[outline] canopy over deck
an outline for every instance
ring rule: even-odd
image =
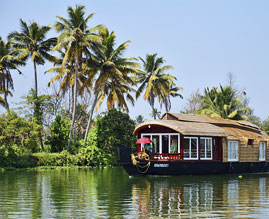
[[[138,135],[139,132],[146,128],[160,126],[164,127],[169,128],[184,135],[201,136],[223,137],[227,137],[229,139],[238,139],[242,140],[251,139],[255,139],[259,141],[269,141],[269,136],[258,127],[250,122],[244,121],[239,121],[231,120],[220,118],[214,118],[205,116],[201,116],[190,114],[185,114],[165,113],[160,120],[154,120],[145,122],[137,126],[134,131],[134,135]]]

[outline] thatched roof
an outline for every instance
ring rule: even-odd
[[[147,128],[149,125],[154,126],[161,126],[169,128],[180,133],[184,135],[203,136],[207,136],[226,137],[229,139],[235,139],[247,141],[249,139],[256,139],[257,141],[264,140],[266,141],[269,140],[269,136],[258,127],[250,122],[244,121],[237,121],[220,118],[214,118],[205,116],[201,116],[190,114],[185,114],[165,113],[160,120],[154,120],[145,122],[137,126],[133,133],[136,134],[141,130]]]
[[[185,135],[209,136],[217,136],[221,137],[222,136],[226,136],[224,130],[208,123],[202,123],[182,121],[172,120],[151,120],[153,121],[148,121],[137,126],[134,132],[135,135],[139,130],[140,130],[145,128],[149,126],[161,126],[169,128],[173,130],[181,133]]]

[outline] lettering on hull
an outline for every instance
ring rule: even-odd
[[[169,166],[169,164],[154,164],[154,168],[155,167],[168,168]]]

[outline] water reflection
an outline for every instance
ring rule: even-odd
[[[165,218],[168,217],[187,218],[198,217],[210,218],[223,217],[227,218],[250,217],[268,218],[269,197],[268,188],[268,184],[269,176],[264,174],[255,174],[251,175],[245,175],[242,179],[238,179],[236,175],[214,176],[194,177],[196,176],[180,177],[170,177],[152,178],[132,179],[132,194],[133,206],[137,205],[138,218],[161,217]],[[141,181],[145,182],[142,185]]]
[[[71,169],[65,169],[30,171],[23,170],[19,171],[10,171],[0,174],[0,218],[118,218],[179,218],[214,218],[218,217],[231,218],[236,218],[240,217],[245,218],[267,218],[269,203],[269,174],[261,174],[243,175],[243,179],[239,179],[237,175],[207,176],[152,177],[139,177],[129,178],[121,168],[90,169],[84,168],[81,169],[73,168]]]

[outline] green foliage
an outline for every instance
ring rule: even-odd
[[[88,165],[92,166],[103,165],[115,165],[117,162],[117,157],[116,157],[111,154],[106,153],[101,149],[97,146],[97,128],[92,128],[89,133],[87,143],[85,147],[81,146],[77,155],[79,160],[79,164],[82,165]],[[80,142],[82,146],[83,145],[83,141],[81,140]]]
[[[142,115],[138,115],[135,119],[136,126],[137,125],[138,125],[144,122],[145,120],[143,116]]]
[[[27,109],[27,113],[31,113],[26,115],[27,117],[32,118],[33,121],[40,125],[44,124],[43,123],[43,112],[46,111],[47,108],[51,108],[52,107],[51,98],[52,100],[52,95],[43,95],[35,96],[35,90],[31,88],[26,96],[22,98],[26,100],[22,102],[23,106],[21,106],[25,109]]]
[[[12,77],[11,70],[17,70],[20,74],[21,72],[18,68],[18,66],[23,65],[25,65],[25,63],[16,59],[15,56],[16,54],[12,51],[10,42],[5,43],[0,36],[0,93],[4,93],[4,100],[1,96],[0,99],[0,105],[6,106],[5,107],[8,111],[9,109],[9,105],[7,101],[7,96],[9,95],[13,96],[12,95],[10,91],[14,89],[14,86]]]
[[[28,167],[35,166],[31,159],[28,159],[30,153],[35,152],[39,150],[39,146],[38,141],[39,143],[38,135],[41,129],[38,125],[33,122],[30,122],[19,116],[13,112],[9,112],[11,113],[1,115],[0,120],[0,167]]]
[[[136,91],[132,87],[136,85],[136,83],[133,76],[138,73],[139,62],[138,64],[135,58],[131,57],[124,57],[123,55],[127,48],[130,41],[127,41],[121,44],[117,47],[115,47],[116,43],[116,36],[114,32],[110,32],[107,28],[102,29],[104,30],[99,31],[100,36],[103,38],[101,46],[96,44],[93,48],[93,53],[97,59],[92,61],[92,69],[99,73],[95,82],[95,93],[99,96],[96,109],[98,109],[106,96],[107,105],[107,109],[109,110],[117,106],[128,112],[128,106],[126,100],[128,100],[134,106],[134,99],[131,94],[132,91]],[[91,84],[93,80],[90,76],[84,85],[87,85]]]
[[[35,162],[34,160],[30,158],[30,156],[26,154],[22,155],[21,148],[20,149],[17,145],[13,145],[9,147],[0,147],[0,167],[14,167],[18,168],[31,167],[35,166]]]
[[[70,166],[77,165],[78,163],[78,158],[76,155],[72,155],[65,150],[60,153],[36,153],[32,155],[37,159],[37,166]]]
[[[156,119],[156,116],[159,120],[161,117],[161,111],[158,110],[158,108],[156,108],[152,109],[152,112],[150,114],[150,116]]]
[[[143,58],[139,57],[143,65],[144,71],[140,72],[136,79],[137,83],[141,83],[136,93],[136,98],[138,98],[142,93],[145,89],[144,98],[150,105],[152,109],[152,113],[154,120],[157,117],[156,112],[154,105],[155,101],[155,98],[157,98],[161,106],[164,104],[167,112],[171,109],[171,105],[170,96],[174,97],[178,96],[182,98],[182,95],[176,92],[183,89],[180,87],[175,87],[175,83],[176,77],[172,75],[165,73],[167,71],[172,69],[172,66],[168,65],[162,66],[164,63],[163,57],[157,57],[157,53],[153,54],[146,54],[145,61]]]
[[[99,147],[102,151],[102,152],[106,154],[110,154],[116,157],[117,157],[117,155],[118,149],[116,145],[117,143],[125,145],[130,148],[135,149],[136,145],[135,144],[136,139],[132,134],[135,127],[135,123],[134,121],[130,119],[129,115],[116,110],[117,109],[113,109],[106,113],[105,113],[104,117],[100,118],[97,122],[97,141],[98,149]]]
[[[69,133],[69,129],[70,125],[68,121],[63,118],[62,116],[58,115],[57,115],[54,122],[53,122],[51,127],[50,130],[50,135],[45,143],[45,144],[50,145],[51,151],[52,152],[60,152],[65,149],[66,146],[68,142]]]
[[[236,91],[230,86],[222,87],[220,84],[220,90],[218,90],[218,87],[213,87],[211,90],[208,88],[205,89],[205,93],[202,97],[203,104],[202,108],[198,111],[198,114],[207,115],[213,117],[219,117],[229,119],[238,120],[247,119],[247,115],[251,113],[251,109],[243,106],[243,104],[240,96],[237,96]]]
[[[0,118],[0,146],[3,148],[9,148],[17,144],[19,152],[18,155],[21,155],[27,153],[36,152],[40,149],[39,148],[38,138],[41,128],[40,126],[33,122],[28,121],[24,118],[20,117],[15,113],[11,112],[5,115],[3,114]]]
[[[269,117],[268,115],[267,119],[262,122],[262,128],[269,136]]]

